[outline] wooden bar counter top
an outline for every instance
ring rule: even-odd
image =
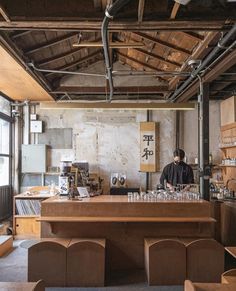
[[[144,268],[144,238],[171,238],[176,237],[180,238],[193,237],[200,238],[213,237],[213,225],[215,221],[211,216],[210,203],[203,200],[191,201],[187,200],[175,201],[170,200],[166,201],[149,201],[135,200],[130,202],[127,196],[117,196],[103,195],[90,198],[84,198],[81,200],[70,200],[66,197],[54,196],[42,202],[40,222],[41,222],[41,237],[45,238],[50,237],[77,238],[106,238],[106,259],[109,263],[107,268],[110,270],[133,268]]]

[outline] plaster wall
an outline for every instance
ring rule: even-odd
[[[127,176],[127,183],[129,187],[135,187],[140,186],[145,188],[145,182],[146,174],[139,172],[139,141],[140,137],[139,132],[139,122],[146,121],[146,111],[101,111],[55,110],[43,110],[38,108],[37,113],[39,114],[39,118],[45,122],[46,128],[73,128],[73,133],[72,142],[73,146],[72,149],[54,149],[50,150],[50,166],[59,166],[61,160],[89,161],[90,171],[96,173],[104,179],[104,183],[105,193],[107,193],[109,188],[110,174],[113,172],[126,172]],[[166,162],[171,160],[171,156],[175,141],[175,124],[175,111],[157,111],[152,113],[152,120],[160,123],[160,169],[162,169]],[[150,188],[154,187],[159,181],[160,172],[153,174],[152,175]]]

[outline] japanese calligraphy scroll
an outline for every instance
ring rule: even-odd
[[[154,122],[141,122],[140,125],[140,171],[147,172],[156,172],[159,168],[159,146],[158,148],[159,140],[159,124]]]

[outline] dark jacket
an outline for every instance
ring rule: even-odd
[[[182,161],[177,165],[173,162],[165,166],[163,170],[162,174],[160,178],[160,182],[164,187],[164,180],[166,180],[166,182],[171,184],[171,185],[175,186],[178,184],[189,184],[194,183],[194,180],[193,171],[191,167]]]

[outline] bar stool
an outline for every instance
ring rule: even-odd
[[[66,263],[67,247],[71,239],[49,239],[43,239],[30,246],[28,250],[28,281],[36,281],[40,279],[43,279],[47,287],[49,286],[64,287],[66,279]]]
[[[232,270],[225,271],[221,276],[221,283],[229,284],[234,283],[236,284],[236,269],[230,269]]]
[[[214,283],[221,282],[221,275],[224,270],[224,247],[215,240],[213,239],[193,239],[192,241],[190,240],[185,241],[186,246],[187,250],[187,278],[194,282],[203,282]]]
[[[72,286],[83,287],[93,287],[104,286],[105,276],[105,239],[92,239],[72,239],[67,249],[67,270],[66,285],[72,287]]]
[[[149,285],[183,285],[184,281],[186,277],[186,249],[184,244],[177,239],[155,239],[152,238],[144,240],[145,266],[146,273]]]

